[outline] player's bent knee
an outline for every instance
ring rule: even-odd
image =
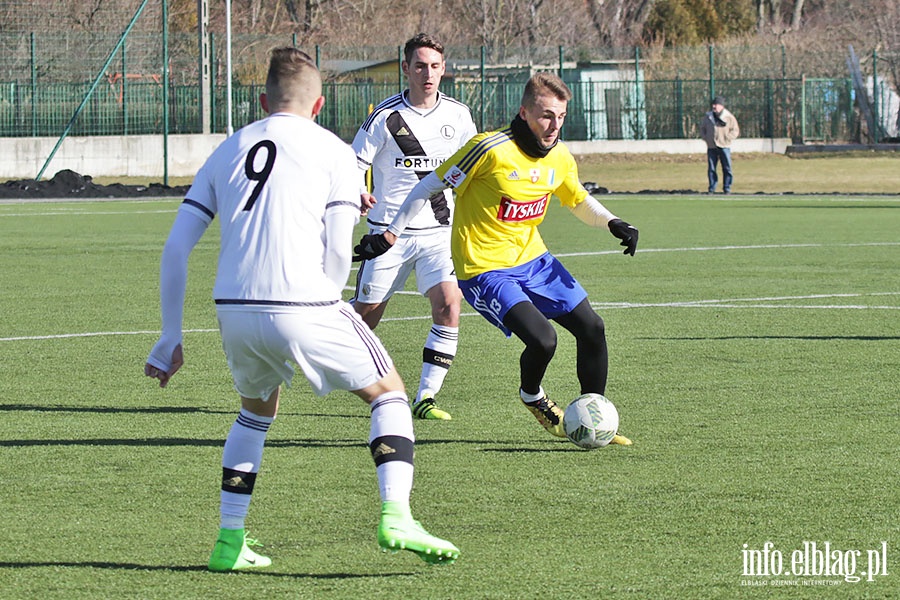
[[[555,331],[551,327],[549,331],[540,336],[536,337],[527,344],[527,348],[532,351],[538,352],[550,359],[555,353],[558,342],[558,337]]]
[[[375,383],[361,389],[351,391],[369,405],[378,397],[390,392],[402,392],[405,396],[405,386],[402,379],[394,366],[390,371],[383,377]]]

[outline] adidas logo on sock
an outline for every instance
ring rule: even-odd
[[[375,449],[372,453],[373,458],[376,459],[384,455],[396,453],[396,449],[393,448],[382,442]]]

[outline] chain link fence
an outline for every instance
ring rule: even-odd
[[[712,95],[725,95],[728,108],[740,119],[743,137],[785,137],[800,141],[852,142],[862,140],[866,131],[856,106],[856,95],[842,55],[775,47],[701,47],[681,48],[522,48],[454,47],[447,50],[448,72],[441,89],[469,105],[481,130],[505,126],[517,110],[524,81],[536,70],[559,71],[573,90],[565,132],[568,140],[694,138]],[[40,3],[13,0],[0,8],[0,137],[91,136],[203,132],[198,34],[170,34],[164,25],[162,0],[137,0],[67,31],[33,29],[40,20]],[[224,132],[230,123],[237,128],[264,116],[258,102],[270,48],[294,44],[313,55],[326,77],[326,106],[318,121],[348,141],[374,105],[404,87],[398,46],[338,47],[306,47],[295,36],[233,36],[231,112],[228,116],[226,40],[222,32],[210,35],[209,123],[213,132]],[[897,93],[882,75],[874,87],[875,106],[880,107],[875,129],[881,139],[897,136]]]

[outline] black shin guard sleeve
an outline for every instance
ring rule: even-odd
[[[376,466],[392,461],[403,461],[413,465],[414,453],[414,443],[411,439],[401,436],[386,435],[375,438],[369,445],[372,456]]]
[[[239,494],[252,494],[257,474],[255,473],[245,472],[227,468],[222,468],[222,483],[221,490]]]

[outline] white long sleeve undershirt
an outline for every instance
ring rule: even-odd
[[[334,283],[338,289],[342,289],[346,284],[349,276],[352,261],[353,229],[359,219],[358,214],[341,211],[328,211],[324,217],[326,245],[323,266],[326,277]]]
[[[162,253],[160,268],[160,293],[162,324],[162,331],[160,339],[152,350],[147,362],[156,367],[167,371],[171,366],[172,353],[177,345],[182,342],[182,333],[184,302],[187,280],[189,255],[207,229],[209,223],[192,212],[179,209]]]
[[[617,218],[616,216],[592,196],[588,195],[584,201],[573,207],[568,207],[571,212],[580,220],[586,224],[593,227],[603,227],[608,229],[608,222]]]

